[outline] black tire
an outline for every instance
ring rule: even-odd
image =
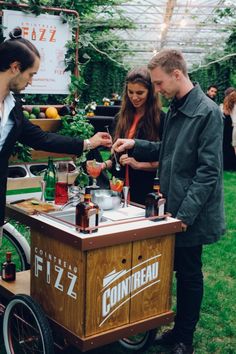
[[[3,335],[6,352],[8,354],[53,354],[54,350],[53,339],[51,330],[48,321],[41,308],[30,296],[18,294],[12,298],[5,309],[3,321]]]
[[[134,351],[145,350],[154,343],[157,331],[156,329],[153,329],[146,332],[137,334],[133,336],[128,337],[120,339],[119,342],[120,344],[127,349],[133,350]]]
[[[12,236],[12,234],[3,228],[3,233],[2,244],[0,248],[1,255],[1,259],[4,261],[6,252],[11,251],[12,253],[12,260],[16,265],[16,271],[22,271],[30,269],[30,265],[27,261],[27,259],[24,250],[21,245],[17,240],[16,238]]]

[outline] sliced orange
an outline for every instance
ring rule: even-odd
[[[118,192],[121,192],[123,188],[124,183],[125,182],[119,179],[116,179],[114,176],[110,182],[110,186],[111,190]]]

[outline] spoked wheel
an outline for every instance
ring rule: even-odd
[[[119,342],[122,346],[126,348],[131,350],[136,351],[142,350],[142,351],[146,349],[154,343],[157,331],[158,330],[154,329],[143,333],[136,334],[136,335],[124,338],[122,338]]]
[[[16,271],[23,271],[29,269],[30,269],[30,247],[25,237],[18,232],[13,226],[8,223],[5,226],[4,224],[2,242],[0,248],[0,255],[3,260],[7,251],[11,251],[12,253],[12,260],[16,265]]]
[[[53,354],[54,350],[52,334],[47,320],[40,306],[28,295],[15,295],[8,304],[5,310],[3,322],[3,334],[5,346],[7,354]]]

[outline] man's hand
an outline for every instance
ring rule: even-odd
[[[135,140],[131,139],[117,139],[117,140],[114,144],[112,148],[112,150],[113,150],[119,153],[133,148],[135,144]]]
[[[105,132],[99,132],[94,135],[94,136],[89,139],[93,149],[101,145],[110,148],[112,145],[112,140],[111,135]]]

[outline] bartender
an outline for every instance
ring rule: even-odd
[[[111,136],[107,133],[99,132],[89,139],[72,138],[53,133],[44,132],[37,126],[32,124],[28,119],[24,117],[21,105],[14,97],[14,93],[19,93],[32,83],[33,76],[37,74],[40,64],[40,55],[36,47],[29,41],[22,37],[22,30],[18,27],[9,33],[10,38],[0,44],[0,236],[2,236],[2,227],[4,223],[4,213],[6,198],[6,188],[8,172],[8,160],[12,153],[16,141],[29,146],[36,150],[42,150],[52,152],[81,155],[83,151],[93,149],[101,145],[109,148],[112,144]]]

